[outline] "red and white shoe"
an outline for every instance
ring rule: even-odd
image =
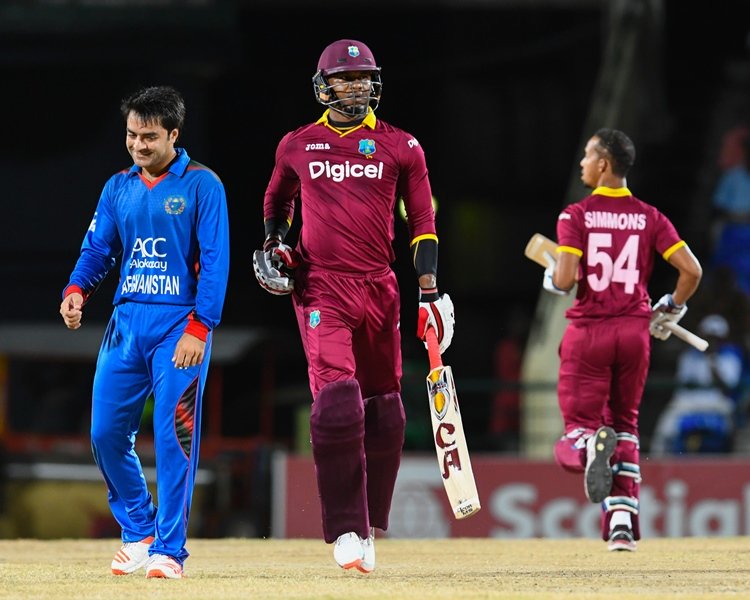
[[[361,563],[356,568],[363,573],[371,573],[375,568],[375,529],[371,527],[369,536],[361,541],[361,543],[363,550],[363,558]]]
[[[146,578],[155,578],[178,579],[183,578],[183,569],[179,562],[170,556],[161,554],[153,554],[148,560],[146,567]]]
[[[148,551],[151,544],[154,540],[154,536],[149,536],[137,542],[124,543],[113,559],[111,565],[111,570],[114,575],[125,575],[130,574],[145,566],[149,558]]]

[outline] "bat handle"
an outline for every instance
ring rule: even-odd
[[[431,370],[442,367],[443,365],[440,352],[439,345],[436,334],[433,327],[429,327],[426,332],[425,336],[427,345],[430,367]]]

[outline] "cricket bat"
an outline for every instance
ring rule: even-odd
[[[676,323],[670,321],[666,321],[659,324],[671,331],[676,336],[700,351],[703,352],[708,348],[708,341],[695,334]]]
[[[557,259],[557,255],[556,251],[557,247],[557,243],[543,235],[535,232],[529,240],[525,249],[525,256],[540,265],[546,268],[548,266],[543,253],[548,252],[553,258]]]
[[[557,245],[554,241],[539,233],[533,234],[528,242],[524,252],[526,257],[546,268],[548,264],[544,258],[544,253],[547,252],[556,258],[557,256],[556,250]],[[678,324],[668,321],[661,324],[666,328],[670,330],[674,335],[702,352],[706,350],[708,346],[708,342],[704,339],[691,332]]]
[[[462,519],[477,513],[481,508],[466,441],[451,366],[443,366],[436,334],[432,326],[427,330],[426,338],[431,372],[426,378],[430,411],[436,452],[446,493],[453,512],[456,519]]]

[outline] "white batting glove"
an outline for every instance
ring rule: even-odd
[[[671,331],[663,327],[662,323],[669,321],[677,324],[688,310],[686,304],[680,305],[675,304],[671,294],[665,294],[659,301],[652,306],[652,314],[649,329],[650,334],[657,339],[664,340],[668,339],[671,335]]]
[[[564,290],[556,287],[553,281],[553,275],[556,264],[556,260],[550,253],[545,251],[543,254],[544,258],[547,263],[547,267],[544,272],[543,279],[543,288],[550,293],[557,295],[567,295],[570,290]]]
[[[439,344],[440,353],[442,354],[450,345],[453,336],[455,324],[454,307],[451,298],[446,292],[445,294],[440,295],[438,299],[431,302],[420,300],[418,310],[417,337],[425,342],[425,347],[428,347],[425,338],[428,327],[434,328]]]
[[[267,240],[263,250],[258,250],[253,253],[253,267],[256,278],[263,289],[274,295],[288,295],[294,290],[294,282],[290,272],[299,265],[299,256],[295,250],[277,240]]]

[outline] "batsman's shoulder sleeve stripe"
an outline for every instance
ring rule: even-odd
[[[556,250],[557,253],[562,253],[564,252],[574,254],[580,258],[583,254],[582,250],[569,246],[558,246]]]
[[[423,234],[414,238],[410,243],[410,247],[413,246],[423,240],[434,240],[438,244],[438,239],[437,235],[433,234]]]
[[[662,255],[665,260],[669,260],[672,254],[680,248],[687,246],[686,241],[681,240],[666,250]]]

